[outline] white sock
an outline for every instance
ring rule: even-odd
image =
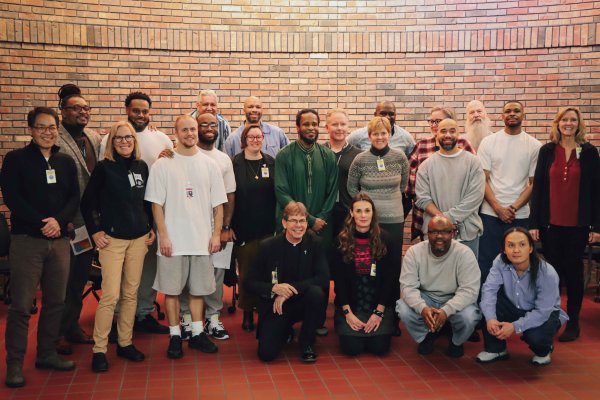
[[[192,321],[191,324],[192,332],[192,336],[196,336],[203,332],[203,322],[201,321]]]
[[[186,325],[190,325],[192,323],[192,319],[191,314],[187,313],[185,313],[182,318],[183,320],[183,324]]]
[[[211,324],[218,324],[219,320],[219,314],[213,314],[215,315],[211,315],[209,319],[210,319]]]
[[[181,336],[181,330],[179,325],[174,325],[176,326],[169,326],[170,336]]]

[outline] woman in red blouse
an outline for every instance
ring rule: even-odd
[[[530,232],[535,240],[541,240],[545,258],[554,266],[560,276],[561,285],[567,288],[567,311],[569,318],[566,329],[558,339],[563,342],[576,340],[580,333],[579,317],[584,291],[583,262],[583,253],[588,242],[596,242],[600,240],[600,158],[597,148],[586,141],[586,127],[578,107],[568,107],[560,109],[553,121],[550,136],[550,142],[541,147],[535,172],[531,202]]]

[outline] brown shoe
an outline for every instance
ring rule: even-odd
[[[72,343],[83,344],[94,344],[94,341],[92,337],[86,333],[81,329],[79,329],[79,330],[72,333],[70,333],[66,335],[65,336],[68,341]]]
[[[65,355],[71,355],[73,352],[70,342],[63,336],[61,336],[57,339],[55,347],[58,354]]]

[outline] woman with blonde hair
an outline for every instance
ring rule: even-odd
[[[575,341],[580,333],[579,318],[584,292],[583,261],[583,253],[588,242],[596,242],[600,240],[600,168],[600,158],[597,148],[586,141],[586,126],[579,109],[575,107],[566,107],[559,110],[553,121],[550,136],[551,141],[540,148],[534,179],[531,201],[530,232],[535,240],[541,240],[545,258],[554,266],[559,274],[561,285],[566,286],[567,296],[567,311],[569,318],[566,329],[559,337],[559,342]]]
[[[96,372],[108,371],[108,362],[106,358],[108,339],[116,303],[120,298],[121,308],[117,323],[118,336],[117,355],[132,361],[142,361],[145,356],[132,345],[132,333],[137,302],[137,292],[147,248],[156,239],[152,228],[152,218],[151,207],[144,199],[146,184],[149,173],[146,163],[140,159],[140,151],[135,130],[129,122],[121,121],[112,126],[108,138],[103,160],[98,163],[91,176],[81,201],[81,209],[88,231],[99,251],[99,260],[102,267],[102,293],[95,317],[92,370]]]

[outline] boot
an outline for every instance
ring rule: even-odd
[[[580,329],[578,321],[574,320],[568,321],[565,329],[559,337],[559,342],[568,342],[575,341],[579,337],[580,333]]]
[[[242,329],[247,332],[250,332],[254,330],[253,313],[252,311],[244,311],[243,316],[243,318]]]

